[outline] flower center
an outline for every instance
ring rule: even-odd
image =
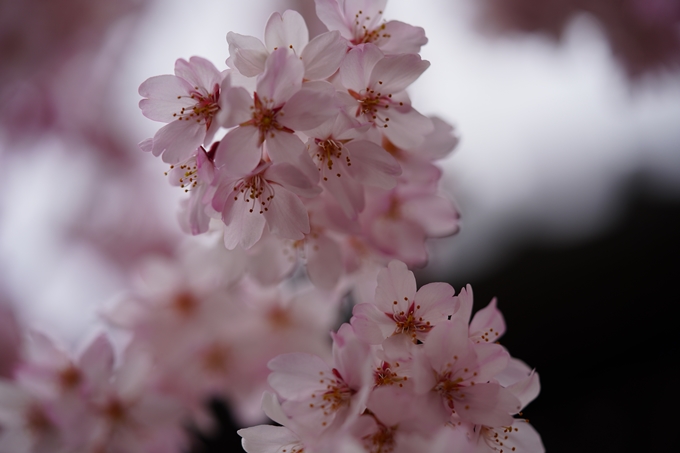
[[[378,423],[378,429],[375,433],[362,437],[366,443],[370,453],[389,453],[393,451],[395,446],[395,441],[394,437],[397,427],[388,427],[379,422]]]
[[[66,391],[76,388],[80,383],[82,379],[81,372],[74,365],[70,364],[58,374],[58,378],[61,388]]]
[[[261,145],[265,140],[269,132],[272,138],[273,136],[273,130],[283,131],[284,132],[293,133],[294,131],[278,123],[276,118],[282,107],[281,106],[274,108],[268,106],[274,102],[265,98],[261,99],[255,91],[254,96],[254,103],[250,108],[252,111],[252,119],[245,122],[239,126],[248,126],[248,125],[257,127],[259,131],[259,144]]]
[[[372,18],[368,16],[360,9],[355,15],[353,33],[354,38],[350,41],[353,45],[357,45],[365,43],[375,42],[381,38],[388,38],[392,35],[383,32],[386,27],[385,23],[381,23],[378,27],[373,28],[373,24],[382,16],[383,11],[378,11],[377,17]]]
[[[198,123],[205,122],[206,129],[209,129],[215,115],[220,109],[219,104],[220,86],[216,83],[211,93],[204,89],[194,86],[194,90],[189,93],[189,97],[196,102],[192,107],[183,107],[179,113],[172,114],[180,120],[190,121],[193,120]],[[179,100],[182,96],[178,96]]]
[[[400,376],[395,372],[391,369],[391,364],[387,362],[383,362],[381,366],[377,367],[374,373],[374,379],[376,387],[380,386],[398,384],[399,387],[403,387],[403,382],[408,380],[408,377],[404,376],[405,377]],[[399,367],[399,362],[395,363],[395,367]]]
[[[459,399],[463,397],[463,394],[459,391],[460,387],[460,383],[464,380],[459,377],[452,380],[452,373],[449,371],[438,376],[437,384],[434,386],[433,390],[439,393],[443,399],[445,399],[449,408],[453,410],[454,408],[454,399]]]
[[[420,305],[415,306],[415,301],[410,304],[410,305],[407,311],[394,312],[387,315],[393,319],[396,324],[394,334],[400,334],[402,333],[410,335],[415,342],[418,333],[424,333],[429,332],[432,328],[431,323],[428,321],[424,322],[422,317],[416,316],[415,311],[416,309],[420,309]],[[394,306],[397,306],[397,301],[394,301]]]
[[[343,158],[343,153],[347,167],[351,166],[351,159],[347,152],[343,152],[343,141],[341,140],[328,139],[326,140],[314,139],[319,149],[314,158],[317,164],[318,170],[322,173],[324,182],[329,180],[325,173],[331,174],[334,173],[336,177],[341,177],[342,173],[342,168],[339,164],[334,171],[334,160],[339,160]]]
[[[358,103],[357,109],[355,115],[357,117],[363,116],[365,120],[379,127],[387,128],[390,118],[386,115],[391,105],[397,105],[392,99],[392,94],[384,94],[369,87],[359,93],[348,88],[348,92]],[[403,102],[398,102],[398,106],[403,106]],[[382,85],[383,81],[378,81],[378,85]]]
[[[242,197],[242,201],[253,204],[248,212],[255,212],[256,209],[261,214],[268,211],[268,207],[274,197],[274,191],[271,185],[261,174],[258,174],[239,181],[234,187],[234,192],[240,192]],[[237,194],[233,200],[238,201],[239,197]]]
[[[509,434],[520,429],[516,427],[510,426],[493,428],[482,426],[481,431],[481,435],[486,443],[490,448],[493,451],[501,453],[512,452],[516,452],[516,446],[508,445],[508,441],[512,442],[509,438]]]

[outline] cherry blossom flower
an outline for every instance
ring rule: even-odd
[[[382,15],[388,0],[315,0],[317,16],[331,30],[339,30],[344,38],[348,40],[354,46],[366,43],[376,44],[385,54],[419,53],[421,46],[425,45],[428,41],[422,28],[413,26],[397,21],[382,22]]]
[[[324,360],[312,355],[300,353],[285,354],[277,357],[268,364],[272,372],[269,377],[269,383],[283,401],[282,407],[287,416],[303,429],[312,433],[317,433],[333,426],[335,430],[344,423],[348,423],[363,412],[370,387],[371,378],[369,362],[368,347],[357,339],[350,325],[345,323],[333,337],[333,366],[329,366]]]
[[[304,72],[303,64],[295,55],[287,53],[286,49],[277,49],[267,58],[264,72],[258,77],[256,90],[252,97],[244,87],[231,87],[225,91],[222,103],[225,111],[223,118],[225,128],[237,126],[226,135],[216,150],[215,165],[228,174],[243,174],[252,171],[262,159],[277,162],[288,162],[300,168],[311,179],[319,178],[303,143],[294,131],[303,131],[314,128],[335,114],[337,109],[331,95],[334,91],[328,83],[322,83],[322,89],[318,89],[319,85],[303,89],[302,84]]]
[[[467,327],[459,320],[443,321],[434,327],[428,336],[421,353],[415,355],[414,378],[417,392],[421,394],[429,393],[438,395],[441,406],[434,405],[433,410],[445,408],[450,415],[472,423],[493,427],[506,426],[512,423],[512,415],[521,409],[521,402],[509,391],[490,380],[507,366],[509,355],[502,346],[494,344],[474,344],[468,338]]]
[[[220,108],[221,85],[224,77],[209,61],[199,57],[193,57],[188,61],[179,58],[175,65],[175,75],[162,75],[149,78],[139,87],[139,94],[145,98],[138,103],[144,115],[153,120],[168,123],[156,133],[151,143],[150,150],[155,156],[162,155],[163,161],[172,164],[176,164],[189,158],[199,145],[209,143],[220,125],[214,120]],[[143,147],[149,149],[148,144]]]
[[[453,313],[454,289],[446,283],[431,283],[422,287],[417,292],[415,278],[404,263],[394,260],[378,274],[378,284],[374,303],[364,303],[354,306],[352,324],[359,338],[371,344],[381,344],[385,338],[395,335],[405,335],[411,342],[424,341],[427,335],[438,322],[445,321]]]
[[[265,28],[265,38],[264,44],[256,38],[231,32],[227,34],[230,56],[227,61],[227,65],[240,71],[244,75],[250,78],[264,72],[267,57],[274,51],[278,49],[288,49],[300,58],[304,66],[304,80],[324,80],[336,72],[345,54],[347,46],[340,36],[340,32],[334,31],[321,34],[310,41],[307,27],[303,18],[297,11],[287,10],[283,14],[273,13],[270,17]]]
[[[272,164],[272,162],[263,162],[249,174],[236,177],[226,177],[220,183],[212,202],[213,207],[222,214],[222,218],[226,226],[224,236],[225,246],[230,250],[239,245],[245,249],[252,247],[261,237],[265,224],[267,224],[270,232],[280,237],[296,240],[302,239],[310,230],[307,211],[298,196],[312,197],[322,190],[311,183],[303,173],[289,163]]]
[[[385,55],[374,44],[365,44],[349,51],[339,69],[339,77],[348,94],[354,101],[347,99],[348,105],[353,105],[355,116],[364,123],[368,123],[379,130],[395,145],[404,148],[413,148],[424,142],[424,136],[433,131],[432,121],[412,108],[404,90],[413,82],[429,67],[430,63],[413,54]]]
[[[317,128],[306,132],[311,138],[308,144],[309,151],[318,168],[322,187],[332,194],[349,218],[354,219],[364,207],[363,184],[389,189],[396,185],[396,178],[401,172],[401,168],[395,159],[381,147],[370,141],[357,139],[361,132],[360,123],[342,112],[332,121],[328,121]]]
[[[398,259],[410,266],[422,266],[428,260],[424,241],[429,237],[441,237],[453,234],[458,231],[458,223],[459,215],[451,201],[435,194],[432,188],[426,186],[401,184],[390,191],[386,191],[372,188],[366,191],[367,201],[365,210],[359,217],[364,230],[363,234],[370,245],[386,256]]]
[[[190,193],[190,197],[183,207],[183,211],[180,216],[180,224],[184,231],[197,235],[208,231],[211,217],[206,211],[212,208],[211,201],[215,191],[215,187],[212,183],[215,177],[215,169],[213,161],[216,145],[213,145],[208,152],[201,146],[197,149],[194,154],[187,160],[171,166],[171,170],[167,173],[171,184],[182,188]]]

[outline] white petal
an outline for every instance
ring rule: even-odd
[[[276,12],[271,15],[265,27],[265,46],[270,53],[279,48],[283,48],[292,49],[298,56],[307,44],[309,40],[309,33],[304,19],[297,11],[291,10],[287,10],[282,14]]]
[[[242,74],[248,77],[253,77],[263,72],[265,67],[265,62],[269,54],[264,45],[260,40],[254,37],[242,35],[232,32],[227,33],[227,41],[229,45],[230,58],[227,63],[233,65]]]
[[[308,80],[320,80],[328,78],[337,71],[347,52],[347,46],[346,41],[342,40],[338,31],[332,31],[317,36],[309,42],[302,52],[301,57],[305,67],[304,78]]]

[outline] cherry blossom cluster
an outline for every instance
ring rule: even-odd
[[[437,117],[427,117],[413,107],[406,90],[430,65],[417,54],[427,41],[423,28],[382,19],[387,0],[315,0],[317,15],[330,31],[310,39],[304,19],[295,10],[272,14],[265,27],[264,40],[229,32],[227,69],[221,71],[205,58],[177,59],[174,75],[153,76],[139,86],[143,115],[166,124],[140,146],[169,165],[168,179],[189,194],[182,202],[180,225],[194,237],[171,252],[171,258],[148,257],[140,268],[134,289],[101,312],[115,338],[100,334],[74,355],[43,334],[32,332],[24,340],[11,316],[0,316],[0,453],[172,453],[189,449],[188,425],[204,432],[214,427],[205,403],[215,397],[227,402],[242,426],[260,423],[264,413],[281,426],[263,425],[239,430],[247,453],[464,452],[543,453],[542,440],[520,413],[540,391],[538,374],[498,344],[506,326],[494,300],[472,318],[472,291],[469,286],[456,295],[447,283],[431,283],[418,289],[411,267],[427,263],[426,239],[456,233],[459,216],[452,202],[437,192],[441,171],[433,162],[448,155],[459,142],[452,127]]]
[[[317,15],[330,30],[310,40],[304,19],[295,10],[272,14],[265,27],[264,40],[231,32],[227,36],[229,47],[228,69],[220,72],[211,62],[199,57],[176,61],[175,74],[152,77],[140,86],[142,113],[152,120],[168,123],[140,146],[170,165],[169,181],[189,192],[180,220],[185,230],[195,235],[222,228],[226,249],[238,249],[247,268],[261,268],[263,258],[268,264],[268,284],[275,283],[290,275],[297,262],[305,263],[309,279],[320,288],[331,289],[366,263],[384,264],[396,258],[414,267],[427,261],[425,239],[453,234],[458,228],[458,213],[450,201],[436,193],[441,171],[431,162],[452,152],[458,141],[451,126],[438,118],[428,118],[413,107],[405,89],[430,66],[417,53],[427,41],[423,29],[395,21],[384,22],[382,16],[386,1],[353,1],[317,0]]]
[[[512,357],[497,341],[505,331],[504,320],[494,300],[470,320],[472,309],[472,289],[468,286],[455,298],[453,288],[445,283],[431,283],[417,290],[414,276],[401,261],[392,261],[387,268],[380,270],[374,303],[356,304],[350,324],[343,324],[333,336],[333,357],[330,364],[316,356],[304,353],[285,354],[271,360],[269,382],[275,393],[264,394],[263,408],[269,417],[282,426],[263,425],[239,430],[247,453],[286,452],[443,452],[453,451],[488,452],[543,452],[543,447],[539,436],[525,419],[513,417],[538,395],[540,388],[538,375],[522,362]]]
[[[105,335],[98,336],[79,354],[72,356],[46,336],[33,332],[22,346],[20,359],[13,365],[12,380],[0,379],[0,451],[4,453],[122,452],[178,451],[187,444],[186,433],[181,424],[183,415],[182,407],[177,400],[161,393],[151,380],[153,364],[149,355],[128,348],[117,367],[113,346]]]

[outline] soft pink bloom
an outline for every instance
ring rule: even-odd
[[[225,246],[230,250],[239,245],[245,249],[252,247],[261,237],[266,223],[270,232],[279,237],[296,240],[302,239],[310,230],[307,210],[298,196],[312,197],[320,193],[320,188],[311,183],[302,172],[287,162],[275,164],[271,162],[263,162],[249,174],[234,177],[224,176],[212,201],[213,208],[222,214],[222,218],[226,226],[224,236]]]
[[[219,127],[219,123],[214,120],[220,108],[221,85],[224,77],[209,61],[199,57],[193,57],[188,61],[179,58],[175,65],[175,75],[162,75],[149,78],[139,87],[139,94],[145,98],[138,103],[144,115],[153,120],[168,123],[156,133],[149,150],[156,156],[162,155],[163,161],[172,164],[176,164],[185,160],[202,144],[208,144]],[[148,144],[143,147],[149,149]]]
[[[185,435],[179,423],[183,415],[182,409],[176,400],[162,395],[154,391],[151,385],[152,365],[149,357],[129,350],[123,358],[121,366],[114,371],[110,370],[110,375],[102,383],[96,394],[91,397],[92,418],[81,428],[87,436],[88,448],[92,451],[104,451],[112,453],[142,453],[150,450],[152,445],[160,442],[163,436],[172,438],[175,444],[182,446]]]
[[[312,355],[300,353],[284,354],[272,360],[269,364],[272,373],[269,377],[269,383],[282,400],[282,407],[287,416],[297,425],[304,428],[304,432],[319,433],[333,426],[337,430],[343,423],[349,423],[363,412],[372,381],[370,372],[369,351],[368,347],[356,338],[350,325],[344,324],[333,337],[333,366],[328,365],[324,360]]]
[[[304,80],[322,80],[336,72],[347,50],[347,45],[340,37],[340,33],[336,31],[321,34],[310,41],[307,27],[303,18],[297,11],[287,10],[282,14],[275,12],[270,17],[265,28],[264,44],[256,38],[231,32],[227,34],[230,56],[226,63],[231,67],[235,68],[245,76],[252,77],[262,73],[265,69],[265,62],[270,53],[278,49],[288,49],[300,58],[304,66]]]
[[[0,451],[16,453],[63,453],[67,451],[59,424],[59,416],[54,412],[52,404],[35,397],[29,391],[14,383],[0,379]]]
[[[512,415],[521,409],[521,403],[510,391],[491,381],[493,377],[504,369],[508,365],[509,355],[502,346],[495,344],[474,344],[469,340],[466,326],[458,319],[440,323],[432,329],[420,353],[415,356],[414,375],[416,391],[421,394],[437,395],[439,403],[433,406],[433,410],[446,410],[449,415],[474,424],[496,427],[510,425],[513,420]]]
[[[389,263],[388,268],[380,270],[374,303],[362,303],[354,306],[352,324],[359,338],[371,344],[381,344],[385,338],[395,335],[403,335],[411,342],[424,341],[427,335],[438,322],[446,321],[453,312],[454,304],[454,289],[447,283],[430,283],[416,291],[416,282],[413,274],[404,263],[394,260]]]
[[[421,266],[427,262],[427,252],[425,246],[425,240],[430,237],[442,237],[453,234],[458,231],[459,214],[450,200],[436,195],[431,187],[399,184],[394,190],[386,191],[375,189],[367,190],[367,202],[365,211],[359,216],[363,228],[366,242],[386,256],[401,260],[410,266]]]
[[[266,61],[264,72],[258,76],[256,90],[252,97],[244,87],[231,87],[223,93],[222,104],[224,109],[223,118],[225,128],[237,126],[226,135],[216,150],[215,165],[223,172],[230,175],[238,174],[242,175],[252,171],[262,159],[277,162],[288,162],[298,167],[311,179],[315,181],[318,176],[304,144],[294,132],[312,129],[337,113],[337,108],[333,99],[334,89],[327,83],[321,83],[324,88],[318,89],[319,81],[311,88],[303,88],[304,67],[299,58],[283,49],[272,52]]]
[[[413,82],[429,67],[430,63],[413,54],[390,55],[386,56],[374,44],[364,44],[349,51],[339,70],[339,77],[348,95],[345,97],[347,105],[352,107],[354,115],[363,123],[369,123],[398,147],[411,148],[418,146],[424,141],[424,137],[433,130],[432,121],[412,108],[404,90]]]
[[[321,186],[333,196],[349,218],[354,219],[364,207],[364,185],[380,187],[384,189],[392,189],[396,184],[396,177],[402,173],[398,162],[384,149],[371,141],[361,139],[361,134],[367,127],[361,128],[361,124],[341,111],[334,120],[325,123],[313,130],[306,132],[310,137],[308,149],[319,171]]]
[[[384,22],[382,18],[387,0],[315,0],[317,14],[320,20],[331,30],[339,30],[344,38],[348,40],[354,46],[366,43],[376,44],[385,54],[419,53],[421,46],[427,43],[424,30],[398,21]]]
[[[476,343],[492,343],[497,341],[505,332],[506,328],[504,319],[502,313],[497,309],[495,297],[485,308],[478,311],[470,322],[473,304],[473,294],[471,286],[467,285],[459,294],[456,298],[456,312],[454,316],[461,319],[462,322],[470,324],[469,329],[470,339]]]
[[[215,150],[214,144],[208,153],[201,145],[189,159],[172,166],[168,174],[170,183],[183,189],[190,194],[190,198],[184,203],[180,218],[180,224],[185,232],[195,235],[208,232],[211,217],[207,211],[213,212],[211,202],[215,189],[212,183],[215,177],[215,167],[213,161]]]
[[[536,431],[526,420],[520,419],[514,419],[513,423],[508,426],[491,428],[491,427],[482,426],[477,428],[477,437],[473,441],[475,445],[474,453],[495,453],[501,451],[507,451],[515,453],[544,453],[545,449],[542,443],[540,436]]]
[[[442,159],[451,153],[459,143],[459,137],[454,132],[454,127],[437,117],[431,117],[434,128],[432,132],[426,135],[423,142],[419,146],[409,149],[403,149],[396,146],[383,136],[382,147],[393,156],[402,168],[401,180],[407,183],[422,185],[429,185],[435,188],[441,177],[442,171],[438,166],[434,165],[431,161]]]

